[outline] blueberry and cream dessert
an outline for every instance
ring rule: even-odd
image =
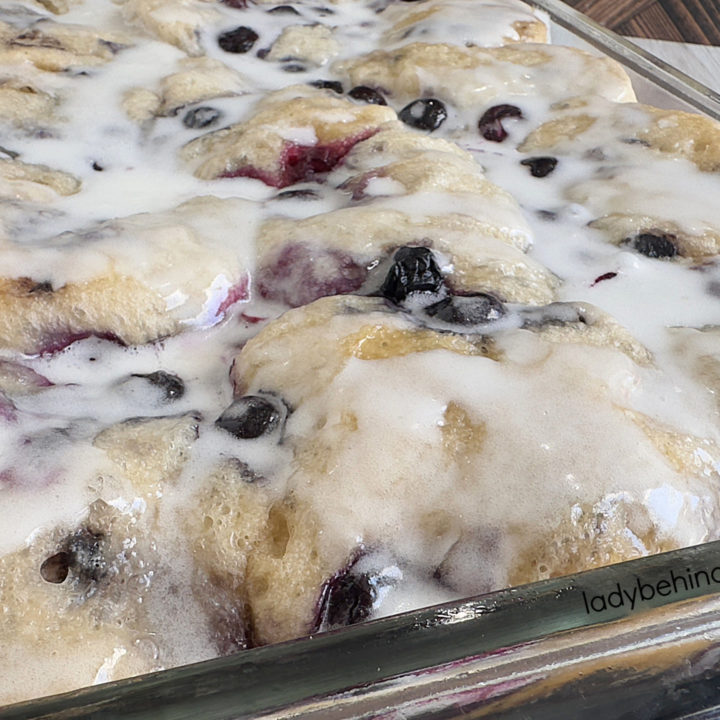
[[[586,51],[551,44],[545,18],[518,0],[300,0],[287,4],[257,0],[10,0],[0,8],[0,555],[0,705],[242,651],[408,610],[720,538],[720,218],[714,200],[720,191],[720,125],[704,117],[638,103],[628,76],[616,62]]]

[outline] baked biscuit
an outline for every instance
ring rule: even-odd
[[[391,108],[374,105],[357,105],[332,93],[301,86],[293,86],[268,95],[258,103],[253,114],[245,121],[199,137],[182,148],[181,158],[193,166],[195,176],[202,179],[226,178],[243,176],[256,178],[273,187],[282,187],[329,172],[339,163],[356,143],[374,134],[382,124],[397,119]]]
[[[360,58],[337,63],[333,68],[354,85],[367,85],[381,90],[399,104],[420,97],[435,97],[453,104],[460,109],[480,108],[513,96],[536,95],[551,103],[570,96],[598,94],[612,101],[625,102],[635,100],[630,80],[621,66],[614,61],[571,48],[527,43],[520,43],[497,48],[461,47],[443,43],[433,44],[415,42],[394,50],[377,50]],[[570,86],[564,79],[569,71],[576,80]]]
[[[434,195],[408,197],[415,204],[437,200],[438,212],[417,219],[408,211],[392,209],[398,198],[387,204],[343,209],[301,220],[275,219],[266,221],[259,230],[257,288],[262,296],[296,307],[322,296],[356,291],[375,276],[373,269],[401,245],[414,245],[432,248],[445,259],[448,267],[447,283],[460,292],[493,292],[506,301],[539,304],[552,302],[557,282],[553,274],[525,255],[512,242],[513,231],[518,240],[526,240],[522,218],[517,216],[519,227],[493,225],[480,211],[476,215],[442,212],[443,200]],[[479,211],[487,207],[486,198],[469,196],[466,210],[474,203]],[[508,203],[507,215],[514,213]]]
[[[715,255],[720,251],[720,219],[698,193],[698,187],[706,187],[710,193],[715,180],[713,172],[720,164],[720,125],[709,118],[673,110],[663,110],[644,105],[606,103],[599,99],[589,100],[578,99],[558,107],[554,117],[529,134],[518,149],[527,153],[549,153],[596,159],[594,174],[565,188],[565,195],[569,200],[586,206],[595,217],[590,225],[603,231],[611,242],[632,248],[652,258],[685,257],[693,261]]]
[[[716,491],[684,465],[679,448],[719,452],[710,440],[686,437],[670,426],[647,423],[633,409],[633,388],[646,372],[610,340],[585,344],[582,332],[568,324],[566,337],[544,335],[544,326],[560,326],[556,309],[547,309],[543,323],[513,330],[499,320],[478,335],[459,324],[454,331],[430,329],[422,316],[392,311],[381,300],[349,296],[326,298],[283,315],[252,339],[237,357],[232,371],[238,397],[273,392],[292,408],[283,432],[283,448],[293,450],[289,466],[262,485],[243,485],[242,500],[234,504],[229,493],[222,496],[232,520],[219,534],[248,540],[234,567],[224,553],[219,576],[241,578],[249,562],[299,565],[300,577],[312,565],[315,588],[290,606],[255,606],[252,590],[242,596],[251,617],[264,628],[275,628],[274,641],[309,632],[314,628],[324,587],[354,564],[354,558],[383,550],[411,582],[413,574],[438,577],[451,590],[465,595],[578,570],[582,563],[604,564],[715,537],[711,518],[720,500]],[[286,571],[265,570],[262,591],[281,597]],[[257,541],[258,528],[277,527],[275,545]],[[672,518],[659,510],[654,498],[672,498],[677,512]],[[485,538],[482,568],[473,567],[476,539]],[[269,515],[271,508],[283,518],[272,523],[251,520]],[[565,427],[574,418],[579,432],[568,434]],[[306,519],[303,530],[297,529],[295,511]],[[289,532],[305,550],[286,543]],[[409,402],[413,408],[413,425],[406,423]],[[511,430],[521,415],[523,433]],[[369,382],[375,389],[371,398],[363,391]],[[557,414],[546,409],[559,402]]]
[[[123,108],[131,119],[142,122],[156,116],[165,116],[174,115],[184,106],[216,98],[243,94],[249,90],[248,81],[237,72],[221,62],[207,57],[182,59],[178,64],[178,71],[162,78],[156,91],[145,88],[135,88],[126,92],[123,98]]]
[[[175,46],[192,56],[199,56],[205,54],[200,41],[201,30],[207,24],[216,20],[220,16],[210,0],[123,0],[122,11],[127,22],[139,26],[158,39]]]
[[[37,693],[62,692],[80,674],[96,682],[158,670],[172,657],[173,641],[156,637],[155,626],[168,601],[166,577],[169,572],[159,554],[153,533],[160,498],[176,479],[189,458],[191,446],[197,436],[198,417],[190,416],[133,419],[107,428],[94,439],[95,455],[84,456],[83,470],[88,477],[85,484],[99,488],[105,499],[94,499],[76,524],[65,523],[35,534],[32,544],[0,557],[0,600],[3,610],[4,651],[0,660],[6,691],[2,697],[9,702],[23,698],[12,689],[31,686]],[[31,666],[17,662],[26,644],[33,644],[35,661]],[[136,499],[123,507],[112,493]]]
[[[166,213],[136,215],[106,222],[84,232],[66,234],[30,249],[10,241],[1,249],[5,277],[0,278],[0,346],[30,353],[54,351],[81,337],[92,335],[112,338],[124,344],[145,343],[180,332],[187,327],[212,325],[221,320],[230,306],[249,297],[249,273],[252,269],[256,209],[249,201],[206,197],[194,199]]]
[[[266,59],[272,61],[301,61],[313,66],[321,66],[326,64],[340,52],[341,48],[340,43],[334,38],[332,29],[322,25],[293,25],[285,28],[272,45]]]
[[[403,43],[417,41],[432,43],[450,42],[462,46],[495,46],[518,41],[539,43],[548,42],[548,32],[546,24],[534,14],[529,6],[516,0],[500,3],[490,0],[471,1],[465,0],[426,0],[409,8],[391,4],[382,14],[383,21],[392,23],[391,28],[382,34],[383,45],[399,45]]]
[[[8,24],[0,23],[0,65],[21,65],[30,63],[40,70],[51,72],[63,72],[73,68],[98,66],[108,62],[124,47],[130,44],[128,36],[124,34],[110,31],[97,31],[81,25],[62,24],[49,20],[42,20],[26,28],[19,30]]]

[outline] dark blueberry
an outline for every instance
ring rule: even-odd
[[[270,48],[262,48],[256,52],[256,56],[261,59],[264,59],[269,54],[270,50]]]
[[[403,108],[398,115],[399,119],[409,126],[419,129],[432,131],[436,129],[444,122],[447,117],[447,111],[445,105],[440,100],[433,98],[417,99]]]
[[[296,8],[290,5],[279,5],[267,10],[267,14],[286,15],[300,15]]]
[[[353,88],[347,94],[354,99],[370,104],[387,105],[385,98],[376,90],[370,87],[361,85]]]
[[[258,34],[250,28],[245,26],[240,26],[232,30],[227,31],[219,35],[217,40],[220,48],[227,52],[236,54],[247,53],[253,46],[258,39]]]
[[[316,191],[309,189],[286,190],[279,193],[275,196],[275,199],[289,199],[312,200],[318,199],[320,196]]]
[[[641,233],[633,238],[628,238],[625,242],[631,243],[632,247],[640,253],[650,258],[662,259],[675,257],[678,253],[678,249],[675,243],[677,239],[676,235],[670,234]]]
[[[246,9],[248,6],[248,0],[221,0],[222,4],[235,9]]]
[[[272,433],[281,426],[285,414],[285,410],[281,403],[270,397],[257,395],[249,395],[236,399],[215,422],[216,426],[230,433],[240,439],[253,439]]]
[[[325,631],[362,622],[369,618],[376,598],[376,592],[367,574],[353,574],[351,568],[338,573],[325,582],[321,591],[315,625],[315,631]]]
[[[444,284],[443,277],[431,251],[424,247],[402,247],[395,253],[392,265],[380,289],[381,294],[387,299],[395,303],[402,303],[411,293],[437,293],[444,290]]]
[[[334,15],[335,11],[330,8],[326,7],[319,6],[311,8],[314,12],[321,16],[327,16]]]
[[[481,135],[487,140],[495,142],[501,142],[507,137],[507,133],[502,125],[501,120],[508,117],[523,118],[522,112],[517,106],[506,104],[501,104],[488,109],[479,120],[478,127]]]
[[[92,164],[92,169],[95,171],[100,172],[104,171],[104,167],[97,162],[95,160]]]
[[[503,317],[506,312],[504,305],[495,297],[488,294],[479,293],[471,296],[449,296],[432,305],[425,308],[423,312],[435,319],[450,324],[467,326],[483,324],[495,321]]]
[[[336,93],[342,95],[343,93],[343,87],[340,81],[326,80],[317,80],[309,83],[311,86],[322,89],[327,89],[331,90]]]
[[[183,381],[178,376],[162,371],[158,371],[148,374],[133,374],[133,377],[145,378],[150,384],[159,388],[164,392],[164,400],[169,401],[173,401],[182,398],[185,392],[185,386]]]
[[[283,72],[294,73],[298,73],[308,71],[306,67],[298,63],[291,63],[286,65],[282,67]]]
[[[539,156],[525,159],[521,161],[521,165],[529,167],[532,177],[542,178],[546,177],[554,171],[558,163],[557,158],[546,156]]]
[[[191,129],[199,129],[207,127],[217,122],[221,116],[221,112],[218,110],[209,106],[202,106],[189,110],[184,116],[182,120],[184,126]]]
[[[40,568],[40,574],[45,581],[56,584],[63,583],[68,576],[71,559],[67,552],[61,551],[46,559],[42,564]]]

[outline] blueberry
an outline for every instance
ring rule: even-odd
[[[294,73],[298,73],[308,71],[306,67],[298,63],[291,63],[286,65],[282,67],[283,72]]]
[[[104,171],[104,167],[96,161],[94,161],[91,166],[94,171],[100,172]]]
[[[189,110],[184,116],[182,120],[184,126],[191,129],[199,129],[207,127],[217,122],[221,116],[221,112],[214,108],[207,106],[202,106]]]
[[[521,161],[521,165],[529,167],[532,177],[542,178],[546,177],[554,171],[558,163],[557,158],[546,156],[539,156],[525,159]]]
[[[308,188],[304,188],[302,189],[288,190],[278,193],[274,198],[282,200],[287,199],[313,200],[318,199],[320,196],[316,191]]]
[[[392,265],[380,289],[381,294],[387,299],[400,305],[411,293],[437,293],[444,290],[444,284],[443,277],[431,251],[424,247],[402,247],[395,253]]]
[[[236,54],[247,53],[253,46],[258,39],[258,34],[250,28],[245,26],[240,26],[232,30],[227,31],[219,35],[217,41],[221,49],[227,52]]]
[[[286,411],[282,403],[271,396],[259,395],[249,395],[238,398],[230,405],[215,422],[216,426],[230,433],[240,439],[252,439],[271,434],[281,427],[286,415]]]
[[[172,401],[180,399],[185,394],[185,385],[181,378],[173,374],[162,371],[158,371],[148,374],[133,374],[133,377],[145,378],[152,385],[157,387],[163,391],[165,401]]]
[[[479,293],[471,296],[449,296],[432,305],[425,308],[424,312],[431,317],[442,322],[455,325],[469,326],[483,324],[495,321],[503,317],[506,313],[505,307],[497,298],[488,294]]]
[[[288,15],[294,15],[299,16],[300,14],[297,9],[290,5],[279,5],[267,10],[267,14]]]
[[[358,574],[353,574],[351,567],[337,573],[325,582],[321,591],[313,632],[321,632],[362,622],[369,618],[376,598],[376,591],[366,573]]]
[[[69,569],[71,560],[69,554],[65,551],[61,551],[46,559],[42,564],[40,568],[40,574],[45,581],[56,584],[63,583],[69,574]]]
[[[510,117],[523,118],[522,112],[517,106],[506,104],[501,104],[490,108],[483,114],[478,123],[478,128],[482,136],[487,140],[495,142],[501,142],[507,137],[507,133],[503,127],[501,121],[503,118]]]
[[[327,89],[331,90],[336,93],[342,95],[343,93],[343,87],[340,81],[326,80],[317,80],[309,83],[311,86],[322,89]]]
[[[361,85],[353,88],[349,91],[348,95],[354,99],[370,104],[383,105],[387,105],[385,98],[376,90],[370,87]]]
[[[409,126],[419,129],[433,131],[439,127],[444,122],[447,117],[447,111],[445,105],[440,100],[433,98],[425,98],[416,100],[405,106],[398,114],[399,119]]]
[[[650,258],[662,259],[675,257],[678,253],[678,249],[675,243],[677,239],[675,235],[667,233],[657,234],[648,232],[639,234],[633,238],[627,238],[624,242],[629,242],[636,251]]]

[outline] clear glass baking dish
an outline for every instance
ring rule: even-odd
[[[534,718],[632,718],[652,720],[720,718],[720,541],[400,615],[325,634],[243,652],[236,655],[1,708],[2,720],[29,718],[148,718],[222,720],[251,717],[274,718]],[[701,112],[720,120],[720,96],[627,40],[613,34],[557,0],[529,0],[550,17],[554,42],[599,50],[621,62],[631,74],[640,101]]]

